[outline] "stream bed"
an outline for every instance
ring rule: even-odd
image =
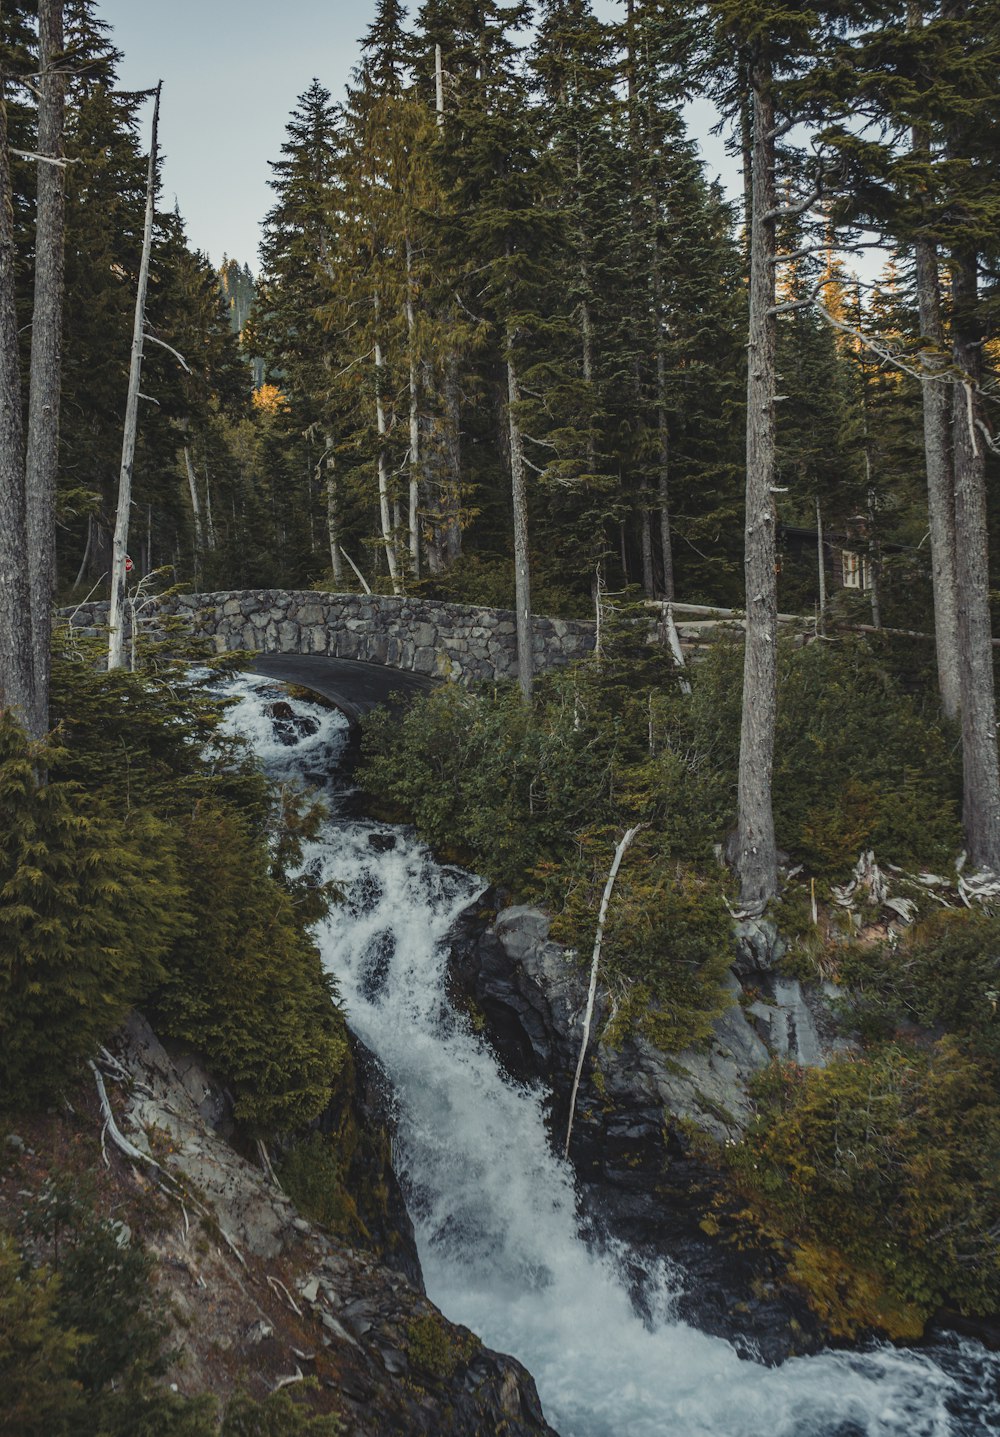
[[[534,1376],[547,1418],[563,1437],[980,1437],[1000,1431],[1000,1356],[958,1336],[921,1349],[877,1348],[796,1358],[772,1369],[740,1357],[726,1340],[705,1335],[672,1314],[685,1274],[660,1262],[643,1273],[643,1315],[630,1300],[637,1259],[613,1247],[595,1252],[581,1238],[573,1173],[549,1146],[542,1091],[511,1082],[465,1016],[453,1010],[446,993],[447,936],[455,920],[485,887],[473,874],[439,864],[411,830],[353,817],[335,771],[348,743],[347,722],[337,711],[299,701],[271,682],[248,674],[227,683],[224,693],[237,700],[225,722],[248,741],[271,776],[321,788],[331,813],[304,862],[345,894],[315,931],[325,965],[336,978],[350,1025],[381,1062],[394,1091],[395,1163],[413,1221],[428,1295],[450,1320],[469,1326],[489,1347],[515,1355]],[[270,711],[278,700],[284,716],[276,722]]]

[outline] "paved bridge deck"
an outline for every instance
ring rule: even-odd
[[[356,724],[364,714],[398,696],[404,701],[433,689],[437,681],[426,676],[366,662],[313,655],[268,652],[257,655],[251,666],[253,672],[283,682],[307,688],[330,701],[345,714],[352,724]]]

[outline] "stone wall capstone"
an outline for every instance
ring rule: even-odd
[[[319,655],[363,661],[465,683],[518,677],[514,611],[394,596],[326,593],[314,591],[250,590],[174,595],[154,602],[142,612],[143,627],[155,635],[159,618],[182,618],[193,635],[207,637],[218,654],[238,650]],[[535,670],[542,671],[580,659],[594,650],[595,624],[585,621],[535,617],[532,621]],[[108,602],[97,602],[62,611],[76,628],[94,633],[107,623]]]

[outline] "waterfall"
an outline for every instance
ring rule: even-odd
[[[305,854],[305,863],[346,895],[315,931],[325,964],[337,979],[350,1025],[380,1059],[392,1083],[397,1107],[396,1163],[414,1221],[428,1294],[448,1317],[473,1329],[488,1346],[514,1354],[533,1373],[548,1420],[563,1437],[944,1437],[979,1437],[1000,1429],[1000,1359],[973,1342],[958,1339],[926,1349],[825,1353],[771,1368],[738,1357],[731,1345],[676,1320],[671,1307],[684,1277],[661,1265],[646,1272],[645,1315],[635,1312],[616,1252],[590,1250],[579,1235],[572,1171],[550,1148],[543,1115],[543,1094],[505,1077],[469,1018],[452,1010],[446,991],[446,936],[455,919],[484,887],[477,878],[436,861],[411,831],[339,814],[336,781],[325,789],[331,816]],[[346,720],[326,708],[294,701],[277,734],[267,708],[286,694],[270,682],[245,675],[225,687],[235,702],[226,723],[250,742],[268,771],[285,780],[306,774],[313,784],[333,769],[346,741]]]

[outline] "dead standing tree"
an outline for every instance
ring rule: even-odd
[[[737,867],[744,907],[760,908],[777,892],[777,861],[771,790],[776,709],[777,588],[775,566],[775,365],[777,325],[775,303],[775,225],[780,213],[775,206],[775,129],[772,66],[760,53],[751,64],[752,128],[752,168],[746,452],[745,577],[746,592],[746,630],[738,787]]]

